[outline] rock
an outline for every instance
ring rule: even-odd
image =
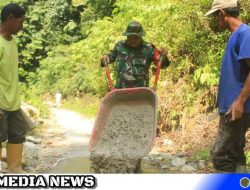
[[[178,167],[172,167],[169,169],[169,173],[178,173],[179,172],[180,174],[179,170],[181,169]]]
[[[168,139],[164,139],[163,141],[163,145],[167,146],[168,145],[172,145],[174,143],[172,141]]]
[[[192,167],[194,166],[189,165],[185,165],[182,167],[182,171],[187,172],[192,172],[196,171],[196,168]]]
[[[32,168],[36,167],[38,158],[38,152],[37,148],[35,144],[30,142],[25,142],[24,145],[24,154],[23,158],[25,158],[25,160],[23,164],[24,165],[26,169],[24,170],[27,170],[31,172],[33,171],[31,169],[27,169],[28,168]]]
[[[2,170],[5,171],[7,170],[7,163],[5,162],[1,162]]]
[[[38,152],[35,144],[34,144],[30,142],[25,142],[24,145],[24,154],[23,158],[25,158],[25,160],[24,165],[28,166],[32,166],[31,167],[36,165],[36,161],[38,157]]]
[[[35,144],[41,144],[41,139],[35,139],[35,138],[31,136],[27,136],[26,139],[26,140]]]
[[[169,169],[171,166],[168,164],[162,164],[161,167],[163,169]]]
[[[159,150],[158,152],[157,148],[153,148],[148,155],[152,155],[159,154]]]
[[[198,164],[198,165],[200,169],[205,169],[205,161],[204,160],[200,160]]]
[[[178,158],[182,158],[187,157],[187,154],[183,152],[179,152],[174,156],[180,157]]]
[[[171,162],[172,166],[177,167],[182,166],[186,164],[186,160],[187,159],[183,158],[176,157],[172,159]]]
[[[171,154],[167,153],[160,153],[161,156],[163,161],[166,160],[171,160],[171,159],[173,156]]]
[[[22,102],[22,106],[21,106],[23,110],[27,113],[29,117],[35,118],[39,118],[38,117],[40,114],[38,109],[32,106]]]
[[[208,167],[213,168],[214,166],[212,162],[209,162],[208,165]]]
[[[140,173],[159,173],[159,167],[157,165],[153,164],[152,163],[151,161],[146,159],[142,159],[140,165]]]
[[[34,143],[30,142],[25,142],[24,145],[25,150],[32,150],[36,149],[36,145]]]
[[[156,155],[158,156],[154,157],[154,160],[158,162],[160,162],[164,160],[164,157],[161,155]]]

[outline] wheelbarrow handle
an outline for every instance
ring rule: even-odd
[[[163,60],[163,56],[161,55],[157,65],[157,67],[155,75],[155,79],[153,87],[153,88],[156,92],[159,77],[161,67]]]
[[[110,91],[113,91],[114,89],[113,82],[110,75],[110,70],[107,62],[105,65],[105,67],[106,75],[108,80]]]

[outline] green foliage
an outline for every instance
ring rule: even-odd
[[[197,160],[208,160],[210,156],[210,149],[209,148],[205,148],[200,150],[196,153],[194,153],[196,154],[192,156],[192,159]]]
[[[95,117],[97,113],[99,106],[100,101],[99,98],[95,97],[91,95],[86,95],[88,94],[78,97],[70,97],[63,101],[63,108],[74,111],[80,113],[82,113],[84,116]]]
[[[5,0],[1,0],[0,3],[0,10],[3,6],[7,5],[7,4],[12,2],[13,3],[23,4],[24,3],[28,1],[26,0],[11,0],[13,1]]]
[[[41,66],[38,71],[38,75],[31,81],[38,81],[39,89],[43,92],[49,91],[54,93],[55,91],[59,90],[65,95],[76,95],[83,92],[88,93],[96,94],[102,92],[104,94],[105,90],[101,88],[106,88],[103,84],[102,78],[96,76],[102,75],[101,70],[97,69],[98,65],[91,64],[87,65],[87,64],[92,62],[91,58],[86,60],[85,56],[89,54],[93,54],[92,50],[85,49],[81,43],[77,43],[70,47],[60,46],[53,52],[52,51],[49,57],[41,62]],[[74,51],[77,49],[79,51]],[[95,62],[96,58],[93,62]]]
[[[250,165],[250,151],[246,151],[248,152],[245,152],[246,157],[246,161],[247,165]]]
[[[26,81],[29,80],[29,75],[33,75],[36,70],[40,65],[40,61],[46,57],[47,57],[47,52],[51,50],[56,46],[60,44],[64,44],[67,45],[77,41],[82,38],[79,25],[81,20],[80,16],[81,8],[75,7],[71,4],[71,1],[65,0],[41,0],[37,1],[31,0],[16,0],[16,2],[24,6],[27,12],[23,31],[18,34],[18,40],[20,56],[20,73],[22,81]]]
[[[34,88],[29,88],[23,83],[21,83],[21,97],[22,101],[31,105],[37,108],[40,112],[40,117],[48,117],[49,113],[48,107],[43,103],[43,96],[37,92],[38,91]]]
[[[107,92],[107,85],[104,70],[99,68],[99,61],[101,56],[113,48],[116,42],[125,38],[121,35],[130,20],[137,20],[141,22],[147,34],[145,39],[159,47],[167,48],[172,61],[170,68],[162,72],[162,80],[168,80],[177,81],[185,75],[191,88],[198,89],[208,89],[212,86],[217,85],[221,60],[228,37],[228,33],[216,34],[212,32],[208,25],[208,21],[203,15],[211,6],[209,0],[200,1],[196,0],[189,1],[185,0],[180,1],[158,0],[150,1],[142,0],[128,1],[116,0],[115,7],[112,18],[106,17],[96,21],[92,27],[87,30],[88,37],[70,46],[60,46],[49,53],[49,57],[43,60],[37,76],[31,81],[38,81],[38,85],[42,86],[41,90],[46,90],[46,86],[50,86],[49,91],[54,91],[59,89],[66,94],[75,94],[79,92],[98,94],[101,96]],[[101,1],[85,1],[92,5],[86,10],[85,19],[88,14],[90,19],[94,17],[97,9],[95,5]]]
[[[108,17],[112,15],[112,12],[115,6],[114,7],[114,2],[115,4],[116,0],[87,0],[83,1],[75,0],[74,4],[79,5],[85,6],[85,8],[81,15],[81,31],[83,35],[83,36],[87,37],[90,31],[88,30],[92,27],[96,20],[106,17]]]
[[[96,14],[99,17],[97,18],[102,18],[106,16],[111,16],[112,14],[113,8],[114,10],[114,2],[115,4],[116,0],[86,0],[86,2],[89,6],[95,10]]]
[[[244,22],[249,23],[250,23],[250,15],[249,17],[250,13],[250,1],[248,0],[241,0],[240,2],[242,10],[243,10],[241,16],[242,17]]]
[[[106,18],[96,21],[92,28],[87,32],[89,37],[69,47],[60,47],[51,52],[49,58],[42,61],[42,65],[38,73],[38,79],[41,83],[46,82],[43,86],[50,85],[51,90],[60,89],[66,93],[87,92],[103,95],[107,89],[103,70],[98,69],[100,56],[110,50],[118,40],[123,39],[121,35],[125,29],[128,22],[134,19],[140,21],[143,25],[147,33],[146,39],[159,47],[168,48],[170,55],[176,59],[172,61],[172,68],[178,69],[171,69],[170,77],[180,77],[184,74],[193,74],[194,70],[198,73],[190,76],[190,81],[196,85],[206,85],[205,79],[209,77],[208,85],[216,83],[218,78],[218,70],[216,75],[204,75],[209,70],[209,66],[202,68],[205,64],[214,65],[218,65],[217,60],[211,58],[207,61],[206,57],[209,57],[206,52],[211,49],[210,44],[213,43],[216,48],[216,41],[211,42],[206,39],[211,32],[204,28],[204,23],[203,12],[201,12],[199,2],[190,10],[191,5],[188,1],[184,4],[165,0],[156,0],[153,5],[151,1],[146,1],[138,0],[131,2],[118,0],[115,5],[117,10],[114,10],[113,18]],[[93,7],[93,2],[88,1]],[[205,44],[203,41],[205,38]]]

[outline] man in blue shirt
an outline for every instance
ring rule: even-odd
[[[246,158],[244,154],[245,138],[246,131],[250,125],[250,98],[249,100],[250,90],[250,27],[242,22],[239,17],[240,11],[238,0],[214,0],[211,10],[207,12],[205,16],[211,15],[215,18],[215,22],[217,25],[217,30],[220,31],[229,30],[231,34],[227,45],[222,63],[218,94],[218,106],[220,117],[219,130],[211,153],[214,166],[216,172],[227,172],[231,173],[235,172],[246,173]]]

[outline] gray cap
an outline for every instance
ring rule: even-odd
[[[231,8],[238,7],[238,0],[214,0],[213,4],[212,5],[211,10],[210,10],[204,15],[207,16],[208,16],[213,13],[217,11],[218,10],[227,8]]]

